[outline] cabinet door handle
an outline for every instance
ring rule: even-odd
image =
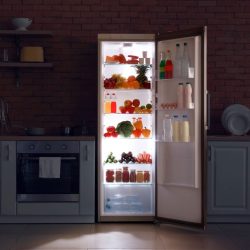
[[[10,155],[9,149],[9,145],[6,145],[6,161],[9,161],[9,153]]]
[[[85,161],[88,161],[88,147],[89,146],[85,145]]]

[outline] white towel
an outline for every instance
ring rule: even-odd
[[[39,178],[60,178],[61,162],[61,157],[39,157]]]

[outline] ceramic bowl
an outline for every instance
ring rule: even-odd
[[[12,21],[13,26],[17,29],[15,30],[27,30],[27,27],[31,25],[32,21],[31,19],[27,18],[13,18]]]

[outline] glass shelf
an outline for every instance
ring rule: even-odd
[[[110,167],[120,168],[124,166],[130,167],[143,168],[147,168],[152,167],[152,164],[151,163],[145,164],[147,163],[105,163],[102,165],[106,168],[112,168]]]
[[[137,117],[137,115],[141,116],[145,116],[152,115],[152,113],[104,113],[105,117],[106,116],[118,115],[116,116],[120,115],[124,116],[124,115],[128,116],[132,116],[136,115]]]
[[[152,139],[152,137],[144,138],[140,138],[126,137],[104,137],[103,135],[103,139],[108,140],[143,140]]]
[[[133,67],[137,65],[138,65],[142,66],[140,65],[150,66],[149,70],[150,69],[152,69],[152,64],[138,64],[140,63],[136,64],[122,63],[117,62],[109,63],[104,62],[103,65],[106,66],[126,66]]]
[[[195,79],[193,78],[175,78],[165,79],[161,79],[157,78],[156,81],[160,82],[169,81],[174,81],[185,82],[192,81]]]
[[[191,141],[187,142],[179,141],[181,142],[167,141],[161,139],[157,139],[154,141],[161,143],[177,144],[191,144],[194,142]]]
[[[104,91],[108,91],[111,92],[109,91],[116,92],[130,92],[132,91],[135,92],[133,91],[138,92],[151,92],[151,89],[125,89],[121,88],[117,89],[119,88],[114,88],[108,89],[104,88]]]
[[[134,182],[136,183],[127,182],[129,183],[121,182],[103,182],[104,186],[105,185],[120,186],[118,187],[123,186],[128,186],[132,185],[130,186],[139,185],[145,185],[149,186],[147,185],[152,185],[152,182],[149,182],[145,183],[145,182],[140,183]]]
[[[194,108],[186,108],[180,109],[182,108],[168,109],[156,108],[157,111],[164,112],[182,112],[193,111],[196,109]]]

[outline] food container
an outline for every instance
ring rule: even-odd
[[[136,182],[136,170],[135,169],[131,169],[130,174],[130,182]]]
[[[150,175],[149,171],[144,171],[144,182],[146,183],[150,182]]]
[[[21,62],[44,62],[44,52],[43,47],[34,47],[26,46],[28,47],[23,47],[21,48],[20,59]]]
[[[115,181],[117,182],[121,182],[122,180],[122,169],[117,169],[115,175]]]
[[[122,181],[125,182],[129,182],[130,178],[129,174],[128,167],[123,167]]]
[[[136,181],[139,183],[145,182],[144,181],[144,176],[143,171],[137,171],[136,177]]]
[[[107,169],[106,174],[106,182],[114,182],[114,170],[112,169]]]

